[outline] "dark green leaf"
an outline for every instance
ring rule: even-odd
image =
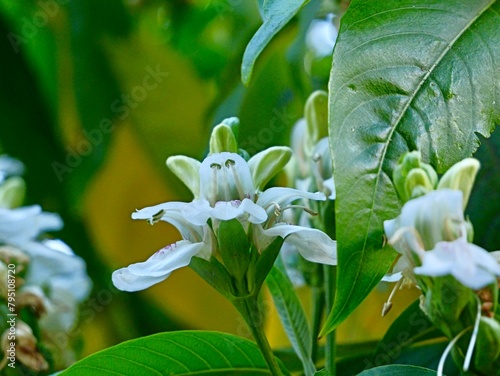
[[[499,250],[500,240],[500,132],[496,130],[489,139],[482,140],[482,144],[474,156],[480,161],[481,167],[478,173],[469,201],[466,212],[469,216],[474,228],[474,243],[490,251]]]
[[[267,277],[266,281],[272,296],[273,300],[286,333],[295,351],[302,362],[305,375],[313,375],[316,370],[314,363],[311,358],[312,339],[304,312],[299,300],[295,292],[292,284],[286,275],[275,266]]]
[[[417,341],[422,339],[422,337],[431,332],[436,332],[437,338],[443,335],[435,329],[434,325],[430,322],[426,316],[421,310],[419,306],[420,301],[416,300],[394,321],[378,345],[373,356],[373,361],[375,365],[380,365],[392,363],[401,354],[402,348],[409,346]]]
[[[374,368],[363,372],[358,375],[363,376],[427,376],[436,375],[436,371],[420,367],[413,366],[409,365],[388,365],[385,366]]]
[[[431,164],[441,173],[454,163],[472,154],[478,146],[477,132],[487,137],[499,120],[500,108],[498,99],[500,76],[497,68],[500,52],[500,45],[498,29],[500,3],[493,0],[457,0],[442,2],[431,0],[396,0],[384,1],[354,0],[344,17],[335,49],[330,82],[330,110],[331,136],[337,194],[336,207],[338,251],[338,291],[334,309],[323,332],[331,331],[350,314],[368,294],[388,269],[395,253],[383,248],[383,221],[397,216],[401,205],[391,180],[393,171],[398,158],[407,151],[419,149],[425,162]]]
[[[315,372],[314,376],[330,376],[332,375],[328,370],[324,369],[321,370],[316,372]]]
[[[78,362],[60,375],[121,375],[125,376],[150,375],[271,375],[269,370],[256,344],[246,339],[223,333],[200,331],[178,331],[158,334],[151,336],[125,342],[92,355]]]
[[[252,38],[247,47],[244,54],[241,70],[243,83],[248,84],[250,80],[255,62],[259,55],[270,41],[292,18],[304,4],[308,0],[268,0],[263,3],[262,10],[264,22]]]

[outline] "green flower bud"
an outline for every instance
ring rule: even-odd
[[[292,155],[291,149],[287,147],[271,147],[252,157],[248,162],[255,188],[262,191],[269,180],[282,170],[289,161]]]
[[[0,208],[6,208],[10,209],[21,206],[24,200],[26,189],[25,181],[21,178],[16,176],[7,179],[0,187]]]
[[[166,164],[170,169],[190,190],[193,194],[195,199],[199,197],[200,193],[200,174],[199,172],[201,164],[198,160],[185,156],[179,155],[177,156],[172,156],[167,159]]]
[[[319,90],[312,93],[306,101],[305,110],[305,116],[307,124],[307,131],[305,137],[305,150],[308,155],[311,155],[315,145],[320,139],[328,136],[328,92]]]
[[[424,169],[420,168],[416,168],[409,171],[405,183],[405,191],[406,197],[409,197],[411,199],[422,196],[429,192],[433,190],[433,186],[429,178]]]
[[[482,316],[480,321],[476,345],[475,347],[474,364],[474,368],[483,374],[491,375],[498,374],[498,370],[500,369],[500,324],[495,319]]]
[[[398,164],[393,173],[393,179],[396,190],[403,202],[422,195],[434,189],[437,184],[438,179],[437,174],[433,168],[428,164],[423,163],[421,160],[421,155],[419,151],[412,151],[402,156],[399,161]]]
[[[233,120],[237,118],[231,118],[225,120],[220,124],[215,127],[212,132],[209,144],[209,154],[212,154],[226,152],[237,153],[238,151],[237,141],[231,125],[236,124],[235,120]],[[237,129],[236,125],[234,129]]]
[[[480,167],[479,161],[473,158],[467,158],[453,165],[442,177],[439,182],[437,189],[447,188],[461,190],[463,193],[463,207],[465,210],[474,182],[475,178]]]

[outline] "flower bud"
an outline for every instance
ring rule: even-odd
[[[328,136],[328,92],[319,90],[312,93],[306,101],[305,110],[305,116],[307,124],[307,131],[304,139],[306,155],[312,155],[313,149],[316,143],[321,139]]]
[[[442,177],[439,182],[437,189],[441,189],[445,188],[461,190],[463,194],[463,208],[465,208],[468,202],[475,178],[480,167],[479,161],[473,158],[467,158],[453,165]]]
[[[292,155],[291,149],[287,147],[271,147],[263,151],[262,151],[251,158],[248,163],[256,189],[263,190],[270,179],[281,171],[289,161]]]
[[[237,141],[231,125],[235,124],[236,127],[240,122],[236,123],[233,119],[238,119],[236,118],[227,119],[213,129],[212,132],[209,144],[209,154],[221,153],[224,152],[237,153],[238,151]]]
[[[21,206],[24,200],[26,190],[26,186],[24,180],[19,177],[15,176],[7,179],[0,187],[0,208],[7,208],[9,209]]]
[[[412,151],[402,156],[399,161],[397,166],[394,171],[393,178],[396,190],[401,199],[405,202],[411,199],[422,195],[434,189],[437,184],[438,179],[437,174],[431,165],[426,164],[421,161],[421,155],[419,151]]]
[[[176,156],[172,156],[167,159],[166,164],[170,169],[190,190],[193,194],[195,199],[199,197],[200,193],[200,177],[199,170],[202,163],[197,160],[186,156],[178,155]]]

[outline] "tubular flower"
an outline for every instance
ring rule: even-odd
[[[167,278],[173,270],[186,266],[190,263],[192,257],[199,257],[208,260],[218,253],[217,233],[221,222],[237,219],[260,253],[278,236],[297,246],[302,255],[310,261],[336,264],[336,243],[320,231],[281,223],[281,213],[290,207],[296,207],[292,202],[299,199],[326,200],[325,194],[304,192],[288,188],[271,188],[261,193],[259,188],[266,184],[288,162],[291,153],[288,148],[275,147],[266,150],[256,155],[247,162],[239,154],[227,152],[212,153],[201,163],[186,157],[170,157],[167,164],[192,191],[195,199],[188,203],[170,202],[142,209],[132,214],[132,219],[147,219],[151,224],[161,221],[169,222],[178,229],[183,239],[172,246],[158,252],[145,262],[131,265],[113,273],[113,282],[120,290],[135,291],[144,289]],[[181,169],[181,165],[191,167]]]

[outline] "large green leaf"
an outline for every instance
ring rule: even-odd
[[[313,375],[316,369],[311,357],[312,340],[307,321],[302,307],[291,282],[287,276],[275,266],[267,277],[266,282],[270,291],[281,321],[288,337],[297,355],[301,360],[304,370],[305,375]]]
[[[262,5],[262,14],[265,21],[252,38],[247,47],[244,53],[241,70],[242,78],[243,83],[248,84],[250,80],[255,62],[259,55],[270,41],[292,18],[308,0],[265,0]]]
[[[336,206],[338,253],[338,291],[334,309],[323,332],[331,331],[350,314],[368,294],[388,269],[393,261],[393,252],[383,248],[383,221],[397,216],[401,205],[391,180],[395,164],[401,155],[410,150],[421,150],[424,161],[433,165],[439,172],[443,172],[454,163],[472,154],[478,146],[477,132],[487,137],[499,120],[499,72],[497,68],[500,52],[498,27],[500,3],[493,0],[458,0],[438,2],[434,0],[398,0],[384,1],[354,0],[343,18],[334,54],[330,83],[330,107],[331,137],[337,195]]]
[[[429,376],[436,375],[435,371],[429,369],[408,365],[388,365],[384,366],[375,368],[359,373],[360,376]]]
[[[179,331],[158,334],[125,342],[92,355],[76,363],[60,375],[97,375],[101,376],[110,375],[134,376],[139,375],[255,375],[271,375],[269,370],[256,344],[251,341],[232,335],[222,333],[203,331]]]

